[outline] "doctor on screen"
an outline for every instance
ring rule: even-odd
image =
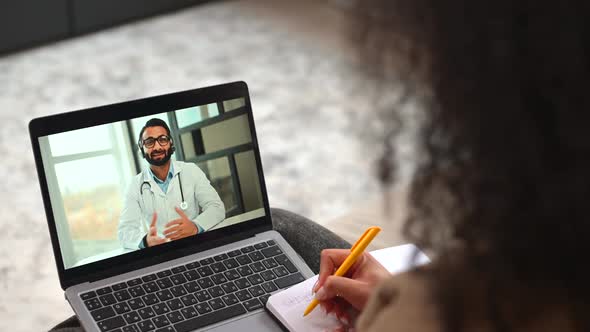
[[[118,227],[118,238],[123,247],[129,249],[135,249],[148,247],[193,235],[206,231],[225,219],[225,207],[218,194],[204,174],[196,164],[177,161],[172,161],[171,157],[175,150],[168,125],[161,119],[153,118],[146,122],[139,135],[138,146],[143,156],[151,166],[144,170],[133,178],[128,188]]]

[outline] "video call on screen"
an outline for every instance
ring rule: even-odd
[[[264,216],[264,205],[244,97],[202,105],[41,137],[39,141],[63,262],[66,269],[98,261],[143,248],[138,238],[148,233],[152,214],[158,211],[157,232],[163,237],[164,225],[170,220],[181,217],[173,209],[183,201],[178,194],[180,187],[188,207],[184,211],[194,217],[205,213],[197,198],[207,197],[207,206],[222,206],[223,210],[209,213],[211,219],[203,223],[199,231],[209,231]],[[169,179],[167,193],[161,189],[162,183],[149,186],[136,179],[151,167],[138,146],[140,132],[149,119],[162,119],[170,129],[170,142],[175,148],[170,158],[172,164],[183,168],[179,182],[177,178]],[[166,138],[153,137],[145,144],[166,149]],[[210,184],[210,188],[192,190],[203,184],[203,178]],[[126,229],[135,229],[129,234],[124,234]]]

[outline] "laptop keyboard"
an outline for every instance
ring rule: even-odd
[[[81,298],[101,331],[126,332],[166,331],[175,332],[187,332],[225,320],[263,307],[272,292],[299,283],[305,279],[274,241],[270,240],[161,271],[80,294]]]

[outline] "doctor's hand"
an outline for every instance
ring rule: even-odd
[[[154,212],[148,235],[147,234],[146,241],[149,247],[150,247],[164,243],[169,241],[168,239],[159,237],[157,234],[156,223],[157,218],[157,214]]]
[[[197,234],[198,233],[198,229],[195,223],[193,223],[179,207],[175,207],[175,211],[176,210],[180,217],[181,218],[171,221],[165,225],[166,228],[163,233],[167,239],[175,240]]]

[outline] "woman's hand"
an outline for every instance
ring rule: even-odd
[[[316,297],[320,302],[320,306],[328,313],[334,313],[341,322],[346,325],[350,325],[352,318],[351,314],[362,310],[367,302],[373,288],[382,280],[390,276],[389,272],[377,261],[369,254],[365,252],[361,255],[344,276],[338,277],[332,275],[348,256],[351,250],[343,249],[326,249],[321,252],[320,271],[318,281],[312,290],[316,293]]]

